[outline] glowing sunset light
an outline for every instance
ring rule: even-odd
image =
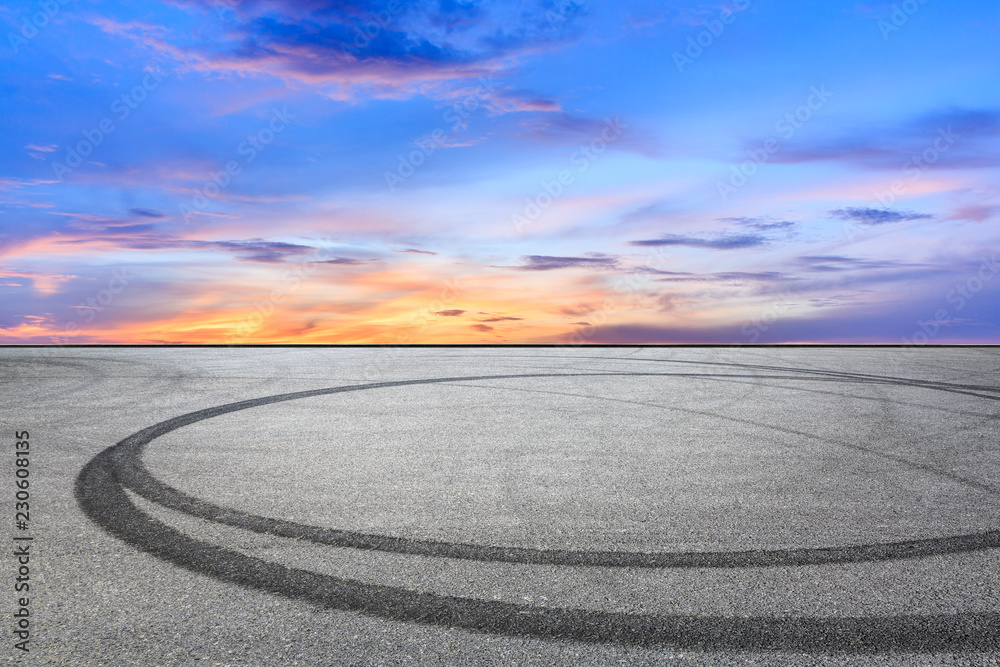
[[[28,37],[17,32],[30,8],[0,10],[11,27],[3,69],[5,133],[0,142],[0,343],[557,343],[1000,343],[1000,119],[995,2],[921,3],[903,25],[892,24],[893,3],[805,6],[800,3],[709,3],[495,1],[330,3],[251,0],[223,5],[202,0],[148,0],[106,6],[60,5],[59,15]],[[725,30],[699,37],[726,10]]]

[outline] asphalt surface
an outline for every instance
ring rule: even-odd
[[[7,488],[14,490],[14,432],[30,431],[31,518],[28,530],[15,530],[12,497],[7,540],[31,535],[31,651],[24,655],[7,629],[3,659],[23,664],[280,665],[403,664],[1000,665],[1000,349],[994,348],[1,348]],[[17,606],[15,559],[10,555],[3,584],[8,620]]]

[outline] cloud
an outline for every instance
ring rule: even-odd
[[[790,221],[779,221],[766,217],[731,217],[718,219],[721,221],[734,223],[760,231],[767,231],[779,229],[786,229],[795,227],[797,223]]]
[[[450,317],[454,317],[459,316],[467,312],[466,310],[456,309],[447,310],[433,312],[436,315]]]
[[[940,293],[938,285],[928,285],[918,292],[910,292],[908,298],[893,297],[873,308],[871,298],[829,309],[782,313],[763,324],[760,318],[709,326],[671,325],[644,323],[639,322],[596,327],[587,341],[594,344],[718,344],[724,345],[810,343],[849,344],[900,344],[927,338],[921,323],[935,323],[936,335],[926,342],[946,344],[963,343],[996,344],[1000,331],[996,318],[997,288],[992,285],[966,304],[959,319]],[[948,315],[944,321],[935,322],[935,311],[944,309]],[[773,312],[762,306],[761,314]]]
[[[490,322],[513,321],[519,321],[525,318],[516,317],[498,316],[481,320],[479,321],[484,322]]]
[[[562,108],[558,102],[527,91],[507,90],[493,93],[489,97],[488,103],[491,110],[496,113],[535,112],[563,112]]]
[[[574,307],[565,306],[558,309],[558,313],[571,316],[578,316],[587,314],[595,310],[592,306],[585,304],[581,304],[581,305]]]
[[[858,290],[863,287],[897,283],[896,292],[905,292],[925,283],[936,282],[950,275],[955,275],[955,271],[950,268],[916,264],[877,266],[872,270],[845,271],[829,273],[829,278],[808,278],[804,276],[796,280],[780,285],[763,285],[755,292],[760,295],[770,295],[782,293],[820,293],[829,291]]]
[[[726,250],[756,247],[767,244],[769,240],[761,234],[721,234],[711,237],[669,234],[657,239],[632,241],[629,245],[642,247],[649,246],[684,246],[696,248],[719,250]]]
[[[890,269],[919,267],[924,265],[884,260],[868,260],[836,255],[808,255],[796,258],[797,262],[805,265],[805,270],[815,272],[832,272],[862,269],[876,270],[881,269]]]
[[[949,109],[945,111],[926,115],[888,127],[853,127],[850,133],[843,136],[785,146],[771,158],[773,162],[791,164],[822,161],[844,162],[875,168],[921,172],[928,168],[957,168],[995,166],[1000,163],[997,139],[1000,135],[1000,110]]]
[[[129,213],[134,216],[153,218],[158,219],[167,217],[164,213],[155,210],[143,208],[133,208],[129,209]]]
[[[957,209],[953,215],[948,218],[950,220],[968,220],[978,222],[982,222],[1000,215],[1000,206],[994,205],[967,205]]]
[[[437,255],[438,253],[430,251],[415,249],[407,248],[409,249],[398,250],[394,250],[391,252],[402,253],[418,254],[433,255]]]
[[[382,0],[356,0],[334,3],[311,0],[246,0],[233,4],[225,30],[209,32],[192,44],[190,35],[162,34],[140,24],[101,24],[102,29],[132,37],[191,68],[208,72],[231,71],[248,75],[269,75],[332,87],[329,94],[337,99],[351,99],[360,93],[383,98],[403,98],[421,94],[446,99],[457,80],[471,80],[511,68],[518,57],[547,51],[575,41],[582,33],[583,8],[570,2],[560,10],[559,20],[551,20],[554,13],[550,0],[521,0],[505,4],[481,0],[386,3]],[[178,3],[204,12],[217,10],[217,0]]]
[[[575,322],[571,323],[571,325],[582,326],[592,326],[591,323],[584,321],[578,321],[580,322]]]
[[[353,258],[339,257],[328,259],[329,260],[318,260],[311,263],[318,264],[350,265],[362,265],[369,264],[377,260],[361,260]]]
[[[636,16],[629,12],[625,14],[624,26],[629,31],[638,31],[658,25],[670,19],[667,14],[662,8],[642,8],[640,12]]]
[[[534,139],[548,143],[559,144],[572,143],[598,137],[609,127],[608,123],[600,119],[569,115],[568,112],[554,115],[527,119],[519,123],[523,129],[522,136],[528,136]]]
[[[584,145],[594,142],[603,142],[605,148],[626,151],[649,157],[662,157],[665,153],[661,139],[653,132],[639,128],[617,115],[604,118],[589,117],[560,112],[526,117],[518,123],[520,129],[514,132],[515,136],[543,144],[559,146]],[[605,149],[601,149],[593,155],[598,155]]]
[[[678,304],[676,297],[672,295],[667,294],[659,296],[656,300],[657,305],[660,311],[667,312],[677,309]]]
[[[784,274],[777,272],[723,272],[704,274],[677,273],[664,271],[656,273],[671,274],[666,277],[656,279],[657,282],[708,282],[742,284],[748,282],[772,282],[789,280],[790,278]]]
[[[623,214],[620,219],[622,223],[642,223],[650,220],[657,221],[666,222],[670,220],[671,211],[664,211],[662,202],[655,202],[634,209]]]
[[[493,331],[493,327],[483,324],[476,324],[474,325],[470,325],[470,329],[471,328],[477,331],[484,332]]]
[[[182,241],[181,244],[195,244],[191,247],[205,247],[219,249],[236,255],[239,260],[266,263],[284,262],[289,256],[296,256],[316,252],[315,247],[281,242],[266,241],[258,238],[246,241],[216,241],[212,242]]]
[[[84,228],[90,230],[97,228],[101,235],[88,234],[66,239],[64,234],[54,237],[55,242],[74,244],[111,244],[120,248],[138,250],[215,250],[235,255],[238,260],[265,263],[276,263],[285,261],[290,257],[312,254],[319,250],[315,247],[284,242],[270,241],[262,239],[212,241],[192,239],[179,239],[148,234],[150,225],[110,226],[123,223],[115,220],[108,221],[108,226],[99,229],[96,225],[98,221],[92,221],[88,218],[84,222]],[[338,258],[325,263],[356,263],[357,260]]]
[[[63,284],[78,277],[72,274],[61,274],[35,271],[29,270],[7,269],[0,269],[0,278],[28,279],[32,281],[32,285],[34,290],[41,294],[49,295],[57,293]],[[7,286],[14,286],[21,287],[22,283],[7,283]]]
[[[885,209],[847,207],[842,209],[831,210],[830,214],[841,220],[852,220],[868,226],[874,226],[891,223],[916,220],[931,219],[932,215],[919,213],[894,211]]]
[[[596,268],[614,268],[617,264],[617,258],[598,253],[590,253],[585,257],[568,257],[533,255],[521,257],[523,265],[513,268],[526,271],[544,271],[567,268],[591,267]]]
[[[139,237],[154,231],[155,225],[148,221],[138,221],[133,218],[120,218],[104,217],[86,214],[66,214],[52,211],[52,215],[68,217],[63,232],[73,232],[77,230],[85,231],[95,237],[99,235],[128,236]]]

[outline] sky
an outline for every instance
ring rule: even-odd
[[[801,3],[788,0],[666,1],[467,0],[401,1],[179,0],[141,1],[38,0],[0,5],[0,108],[0,343],[65,344],[455,343],[486,344],[999,344],[1000,338],[1000,5],[995,0]]]

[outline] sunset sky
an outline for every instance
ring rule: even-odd
[[[164,0],[123,3],[80,0],[34,0],[1,6],[0,259],[0,343],[1000,343],[1000,5],[994,0],[813,3],[753,0],[702,2],[427,1]]]

